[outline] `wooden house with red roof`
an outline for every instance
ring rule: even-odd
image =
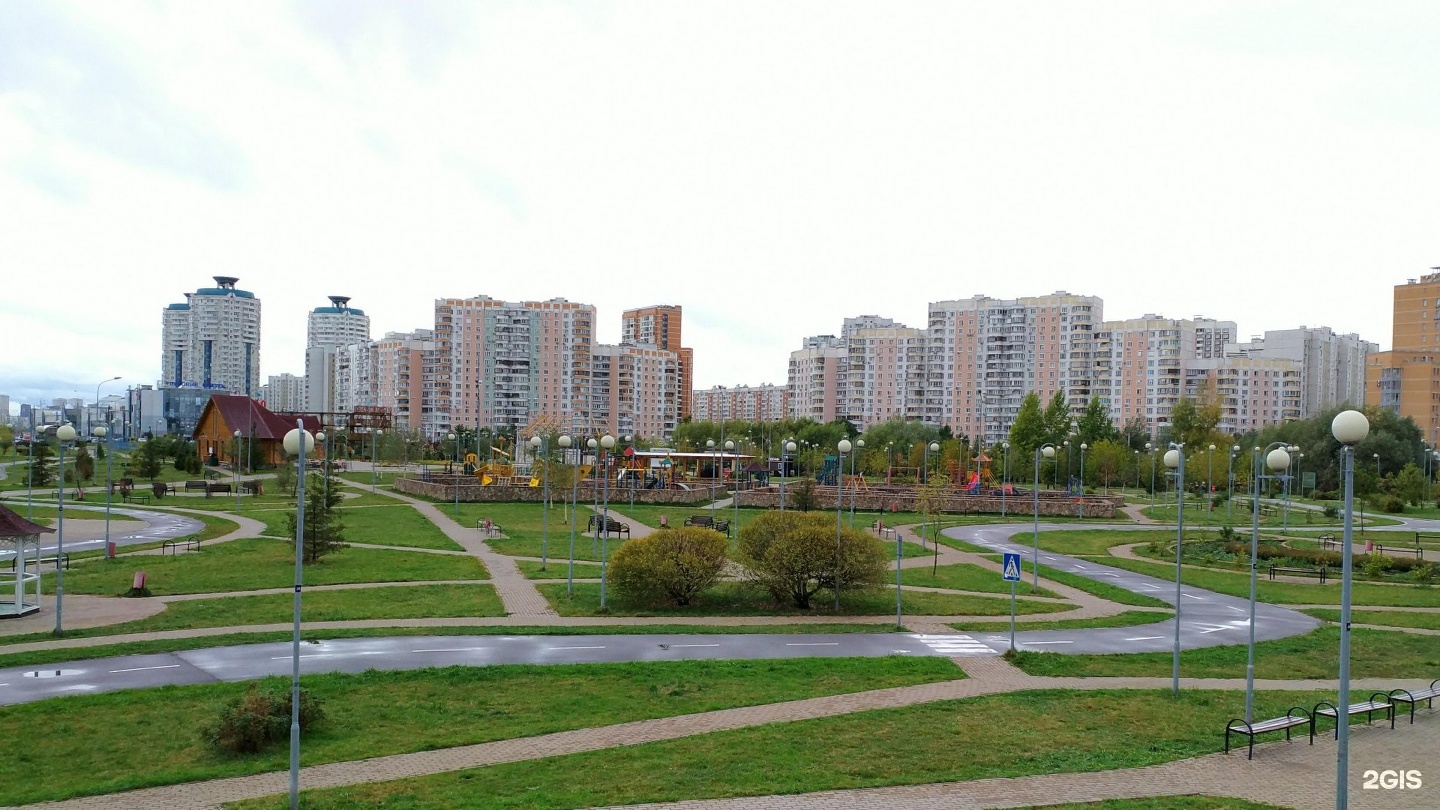
[[[260,449],[254,452],[258,464],[279,465],[287,460],[283,445],[284,435],[296,427],[294,420],[279,416],[254,399],[241,395],[216,395],[211,397],[204,407],[192,436],[202,461],[207,461],[212,455],[221,461],[233,464],[236,460],[235,433],[239,432],[240,443],[249,442]],[[320,420],[314,416],[300,416],[305,429],[313,435],[321,430]],[[323,458],[324,444],[317,442],[311,456],[315,459]]]

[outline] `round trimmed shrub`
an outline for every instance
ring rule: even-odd
[[[635,600],[651,604],[666,602],[681,606],[688,605],[697,595],[715,584],[728,562],[728,541],[722,533],[703,527],[677,527],[659,530],[645,537],[629,540],[622,544],[611,560],[609,574],[617,592]]]

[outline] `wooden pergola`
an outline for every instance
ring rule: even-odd
[[[31,522],[5,506],[0,505],[0,557],[10,557],[13,561],[13,588],[7,587],[0,589],[0,619],[22,617],[39,611],[41,578],[39,573],[40,557],[40,533],[53,533],[53,530]]]

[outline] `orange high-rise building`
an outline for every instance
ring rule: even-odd
[[[649,344],[663,350],[674,352],[678,358],[677,402],[679,418],[684,421],[692,416],[693,358],[692,350],[682,346],[682,307],[675,305],[657,305],[623,311],[621,344],[642,345]]]
[[[1424,439],[1433,447],[1440,436],[1440,330],[1440,319],[1440,273],[1432,273],[1394,287],[1392,346],[1390,351],[1370,355],[1366,369],[1366,402],[1378,404],[1414,421],[1421,431]]]

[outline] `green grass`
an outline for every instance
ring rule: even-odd
[[[933,573],[931,567],[903,569],[902,581],[905,586],[919,586],[988,593],[1005,594],[1010,593],[1010,583],[1002,579],[1000,572],[989,570],[973,564],[960,563],[938,566]],[[1017,589],[1025,595],[1058,598],[1058,594],[1043,588],[1032,592],[1027,584]]]
[[[515,561],[521,572],[526,578],[541,580],[567,579],[568,573],[568,561],[563,558],[558,560],[552,556],[549,561],[546,570],[541,571],[541,563],[537,561],[523,560]],[[599,578],[601,574],[600,566],[596,564],[576,564],[574,568],[574,577],[578,579]]]
[[[1440,588],[1414,585],[1391,585],[1357,582],[1352,584],[1352,604],[1412,607],[1440,607]],[[1326,584],[1270,582],[1262,571],[1257,587],[1258,599],[1263,602],[1285,604],[1339,604],[1341,594],[1338,579],[1332,579]],[[1243,598],[1249,597],[1249,577],[1247,573],[1223,571],[1186,565],[1182,569],[1182,582],[1192,586]],[[1112,557],[1103,561],[1105,565],[1163,578],[1174,578],[1174,565],[1138,559]]]
[[[1364,624],[1435,630],[1440,631],[1440,613],[1430,613],[1395,611],[1374,611],[1352,610],[1351,617],[1352,624]],[[1332,622],[1339,622],[1340,614],[1338,610],[1309,609],[1302,612]],[[1440,638],[1435,642],[1440,645]]]
[[[1117,531],[1095,530],[1047,531],[1039,533],[1039,543],[1042,550],[1073,556],[1099,556],[1108,554],[1108,549],[1114,546],[1147,542],[1154,540],[1174,540],[1175,533],[1174,529],[1167,531],[1155,531],[1133,530]]]
[[[1216,732],[1244,701],[1240,693],[1188,691],[1176,699],[1163,692],[1135,691],[1074,692],[1053,690],[981,697],[731,730],[667,741],[524,761],[431,776],[305,792],[306,808],[403,808],[410,810],[474,806],[475,797],[485,796],[485,807],[552,810],[637,803],[782,794],[1141,767],[1211,753],[1218,749]],[[1259,693],[1256,711],[1282,713],[1294,703],[1321,699],[1321,695]],[[245,810],[285,806],[281,796],[237,804]]]
[[[1016,622],[1016,630],[1063,630],[1120,627],[1125,627],[1155,623],[1170,619],[1174,614],[1166,612],[1138,611],[1128,611],[1108,616],[1084,619],[1067,619],[1039,622]],[[980,632],[1008,632],[1010,626],[1008,621],[1002,622],[964,622],[952,624],[951,627],[961,631]]]
[[[282,539],[241,539],[203,548],[201,552],[167,556],[123,556],[110,560],[93,560],[66,573],[65,580],[67,593],[114,595],[128,591],[134,571],[146,571],[148,588],[156,595],[227,592],[282,587],[293,585],[294,545]],[[309,585],[375,582],[486,579],[488,574],[476,559],[464,556],[417,553],[352,547],[330,554],[319,563],[304,566],[304,582]],[[51,590],[54,582],[46,582],[46,592]]]
[[[833,610],[833,594],[823,592],[814,598],[808,611],[778,604],[766,593],[752,586],[731,582],[723,582],[700,594],[689,606],[653,606],[629,601],[610,588],[607,593],[607,616],[697,616],[894,615],[895,597],[893,588],[881,588],[849,594],[842,592],[839,615]],[[1009,615],[1009,599],[912,591],[906,590],[901,604],[905,613],[913,615]],[[566,599],[566,586],[562,584],[540,584],[539,590],[562,616],[590,616],[599,614],[599,584],[577,583],[574,587],[574,599]],[[1071,605],[1018,600],[1017,612],[1024,614],[1061,612],[1075,608]]]
[[[324,727],[307,735],[302,750],[302,765],[353,760],[771,702],[962,678],[963,674],[950,661],[927,656],[886,658],[660,662],[621,664],[457,667],[415,671],[305,676],[305,686],[322,701],[329,718]],[[283,744],[255,757],[218,756],[202,745],[199,729],[213,722],[221,705],[247,688],[245,684],[209,684],[80,696],[8,707],[0,719],[0,734],[29,741],[9,755],[9,764],[32,777],[0,783],[0,804],[23,803],[249,773],[284,770],[289,753]],[[275,679],[268,686],[286,686],[289,679]],[[45,735],[29,732],[43,722]]]
[[[1440,674],[1440,646],[1434,637],[1359,628],[1351,631],[1351,673],[1354,678],[1435,677]],[[1280,679],[1338,678],[1339,629],[1329,625],[1305,635],[1256,643],[1256,677]],[[1171,652],[1092,655],[1020,652],[1013,663],[1029,674],[1048,676],[1169,676],[1172,670]],[[1181,676],[1186,677],[1240,678],[1245,676],[1247,648],[1243,643],[1181,652]],[[1237,628],[1235,641],[1243,642],[1243,635]]]
[[[462,551],[461,546],[450,539],[439,528],[409,505],[387,505],[372,507],[342,508],[335,510],[344,524],[344,535],[349,541],[382,545],[402,546]]]
[[[696,625],[671,624],[659,625],[595,625],[575,626],[553,625],[535,626],[485,625],[430,627],[333,628],[306,631],[302,637],[308,642],[333,639],[402,636],[483,636],[490,635],[523,636],[780,634],[883,633],[897,632],[892,622],[880,624],[836,623],[721,625],[714,624]],[[237,633],[117,643],[81,647],[51,648],[6,654],[0,651],[0,667],[23,666],[195,649],[291,640],[292,632],[288,631]],[[34,635],[49,641],[54,637],[47,633]],[[17,637],[5,637],[6,643],[17,643]],[[65,639],[81,633],[66,631]]]

